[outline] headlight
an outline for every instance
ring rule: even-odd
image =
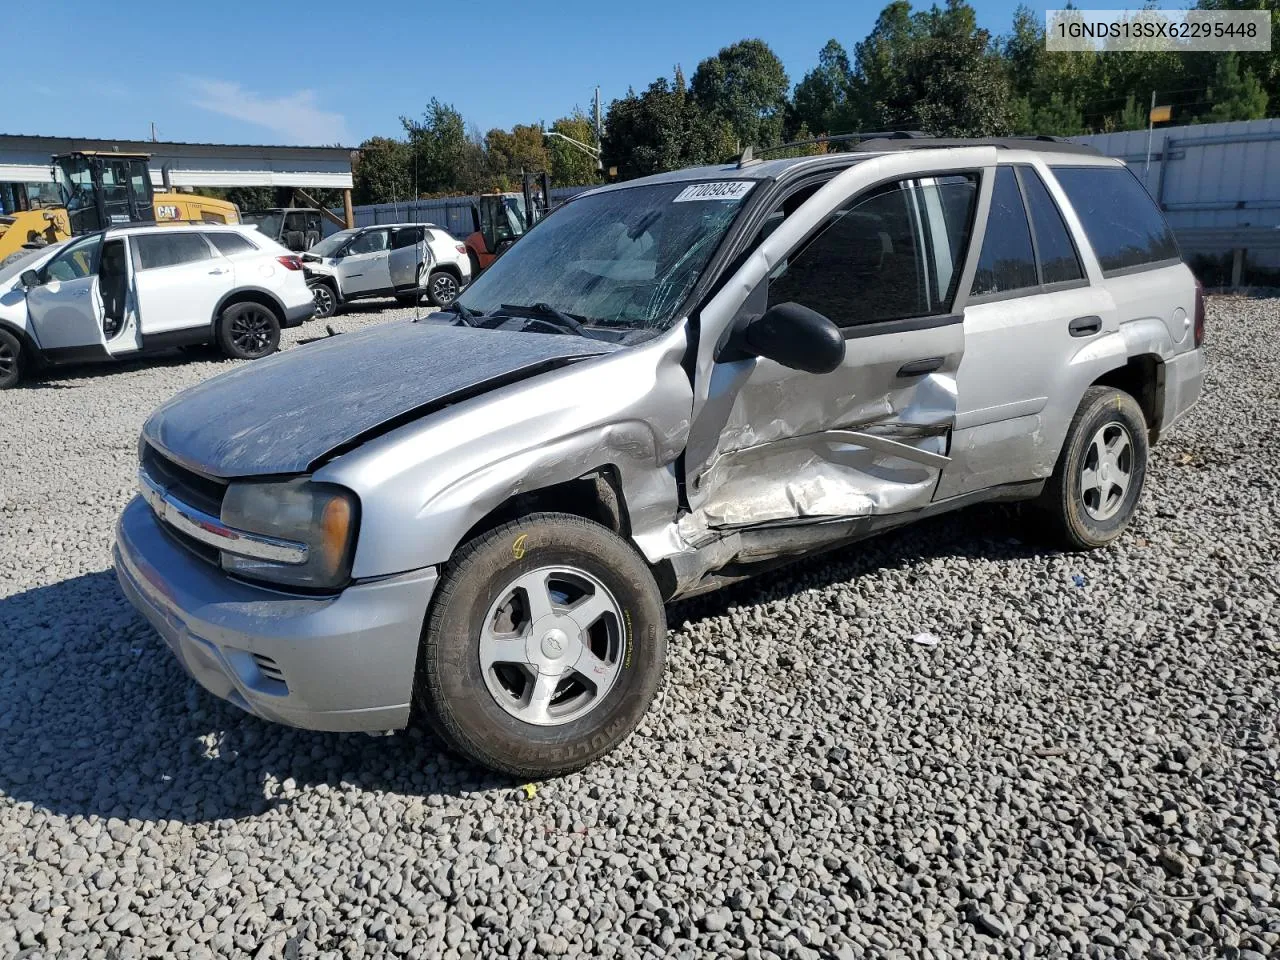
[[[306,546],[306,558],[300,562],[281,562],[242,556],[223,550],[220,563],[225,571],[249,578],[314,589],[331,589],[341,587],[349,577],[358,523],[358,500],[353,493],[340,487],[299,478],[287,481],[230,484],[222,504],[220,520],[229,527]]]

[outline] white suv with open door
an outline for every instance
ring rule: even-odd
[[[317,318],[328,317],[337,312],[345,302],[356,299],[393,296],[402,303],[416,303],[425,295],[434,306],[445,307],[452,303],[471,280],[471,267],[465,247],[435,223],[381,225],[343,230],[325,238],[302,255],[308,281],[314,292]]]
[[[300,324],[313,315],[314,302],[298,256],[249,227],[194,225],[114,228],[76,238],[51,256],[39,258],[17,276],[0,282],[0,389],[14,386],[32,365],[116,359],[179,346],[214,342],[232,359],[257,359],[277,350],[281,328]]]

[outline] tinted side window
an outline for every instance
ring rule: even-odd
[[[997,294],[1039,286],[1030,231],[1016,177],[1011,167],[1002,166],[997,168],[986,231],[972,289],[973,296]]]
[[[138,235],[132,239],[138,256],[140,269],[162,268],[210,259],[212,255],[208,246],[199,234],[189,232],[167,231],[162,233]]]
[[[226,232],[217,232],[204,235],[222,255],[229,256],[237,254],[257,252],[257,248],[247,239],[239,234]]]
[[[1083,279],[1084,274],[1065,222],[1055,202],[1034,168],[1026,166],[1018,168],[1031,217],[1042,274],[1042,283],[1047,284]]]
[[[1079,217],[1104,273],[1179,258],[1179,252],[1173,234],[1163,216],[1138,179],[1126,168],[1115,166],[1051,167]]]
[[[87,277],[97,270],[97,256],[102,243],[102,235],[98,234],[73,242],[40,270],[41,281],[57,280],[65,282]]]
[[[811,239],[777,267],[769,279],[768,305],[792,301],[816,310],[843,327],[888,320],[916,317],[945,311],[949,306],[969,233],[976,194],[976,179],[964,176],[895,183],[866,193],[838,213]]]
[[[393,231],[391,249],[399,249],[412,246],[418,242],[421,235],[421,228],[400,228]]]
[[[375,230],[364,234],[352,241],[347,251],[347,255],[353,255],[384,251],[388,245],[388,230]]]

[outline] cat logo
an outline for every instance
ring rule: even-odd
[[[176,204],[163,204],[155,206],[156,220],[177,220],[179,217],[178,212],[178,208]]]

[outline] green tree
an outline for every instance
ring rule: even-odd
[[[484,142],[489,172],[501,182],[505,189],[518,182],[523,171],[539,173],[550,169],[550,158],[542,124],[517,124],[509,131],[498,129],[489,130]]]
[[[1236,54],[1240,69],[1251,71],[1267,94],[1270,104],[1280,103],[1280,4],[1280,0],[1199,0],[1197,6],[1202,9],[1237,10],[1266,9],[1270,14],[1272,43],[1270,51],[1258,51]],[[1206,79],[1215,78],[1217,61],[1221,55],[1200,55],[1211,62],[1203,72]]]
[[[1135,95],[1131,93],[1125,100],[1125,104],[1118,117],[1114,129],[1121,131],[1130,130],[1138,130],[1147,128],[1150,122],[1148,101],[1139,104]]]
[[[800,127],[823,134],[843,132],[857,123],[850,97],[853,89],[852,69],[846,49],[836,39],[830,39],[819,53],[818,65],[797,84],[794,94],[788,136],[794,139],[803,139],[799,132]]]
[[[1027,131],[1036,135],[1043,135],[1069,137],[1078,136],[1085,133],[1083,118],[1080,110],[1073,102],[1064,97],[1061,93],[1055,92],[1050,97],[1048,102],[1035,109],[1032,115],[1031,130]]]
[[[363,142],[359,149],[359,158],[353,170],[353,201],[360,204],[381,203],[406,200],[414,194],[411,173],[411,149],[404,141],[383,137],[373,137]]]
[[[1008,133],[1014,122],[1013,102],[1005,66],[988,32],[978,27],[974,10],[965,0],[947,0],[946,6],[912,14],[906,0],[897,0],[883,10],[870,36],[857,46],[857,87],[864,102],[863,129],[915,129],[946,136],[988,136]]]
[[[629,90],[627,97],[611,102],[606,119],[604,143],[604,165],[616,167],[621,180],[696,164],[722,161],[735,151],[734,135],[727,122],[708,117],[690,94],[681,71],[677,67],[673,83],[659,77],[641,95]]]
[[[705,114],[714,122],[725,122],[741,146],[753,145],[760,146],[775,144],[781,141],[788,106],[789,80],[781,61],[761,39],[747,39],[721,49],[717,54],[702,61],[693,75],[690,88],[694,98]]]
[[[1206,122],[1261,119],[1266,116],[1269,97],[1262,84],[1250,69],[1241,68],[1237,53],[1228,53],[1220,58],[1213,80],[1208,89],[1208,96],[1211,106],[1202,119]]]
[[[573,186],[597,183],[600,179],[597,160],[584,151],[557,137],[547,141],[553,183],[557,186]],[[584,144],[596,146],[596,134],[591,120],[576,108],[571,115],[559,118],[551,126],[551,130]]]
[[[401,121],[409,141],[411,179],[414,184],[414,195],[450,193],[470,193],[481,189],[488,177],[484,146],[475,136],[469,136],[462,115],[452,105],[444,104],[433,96],[420,122],[402,117]]]

